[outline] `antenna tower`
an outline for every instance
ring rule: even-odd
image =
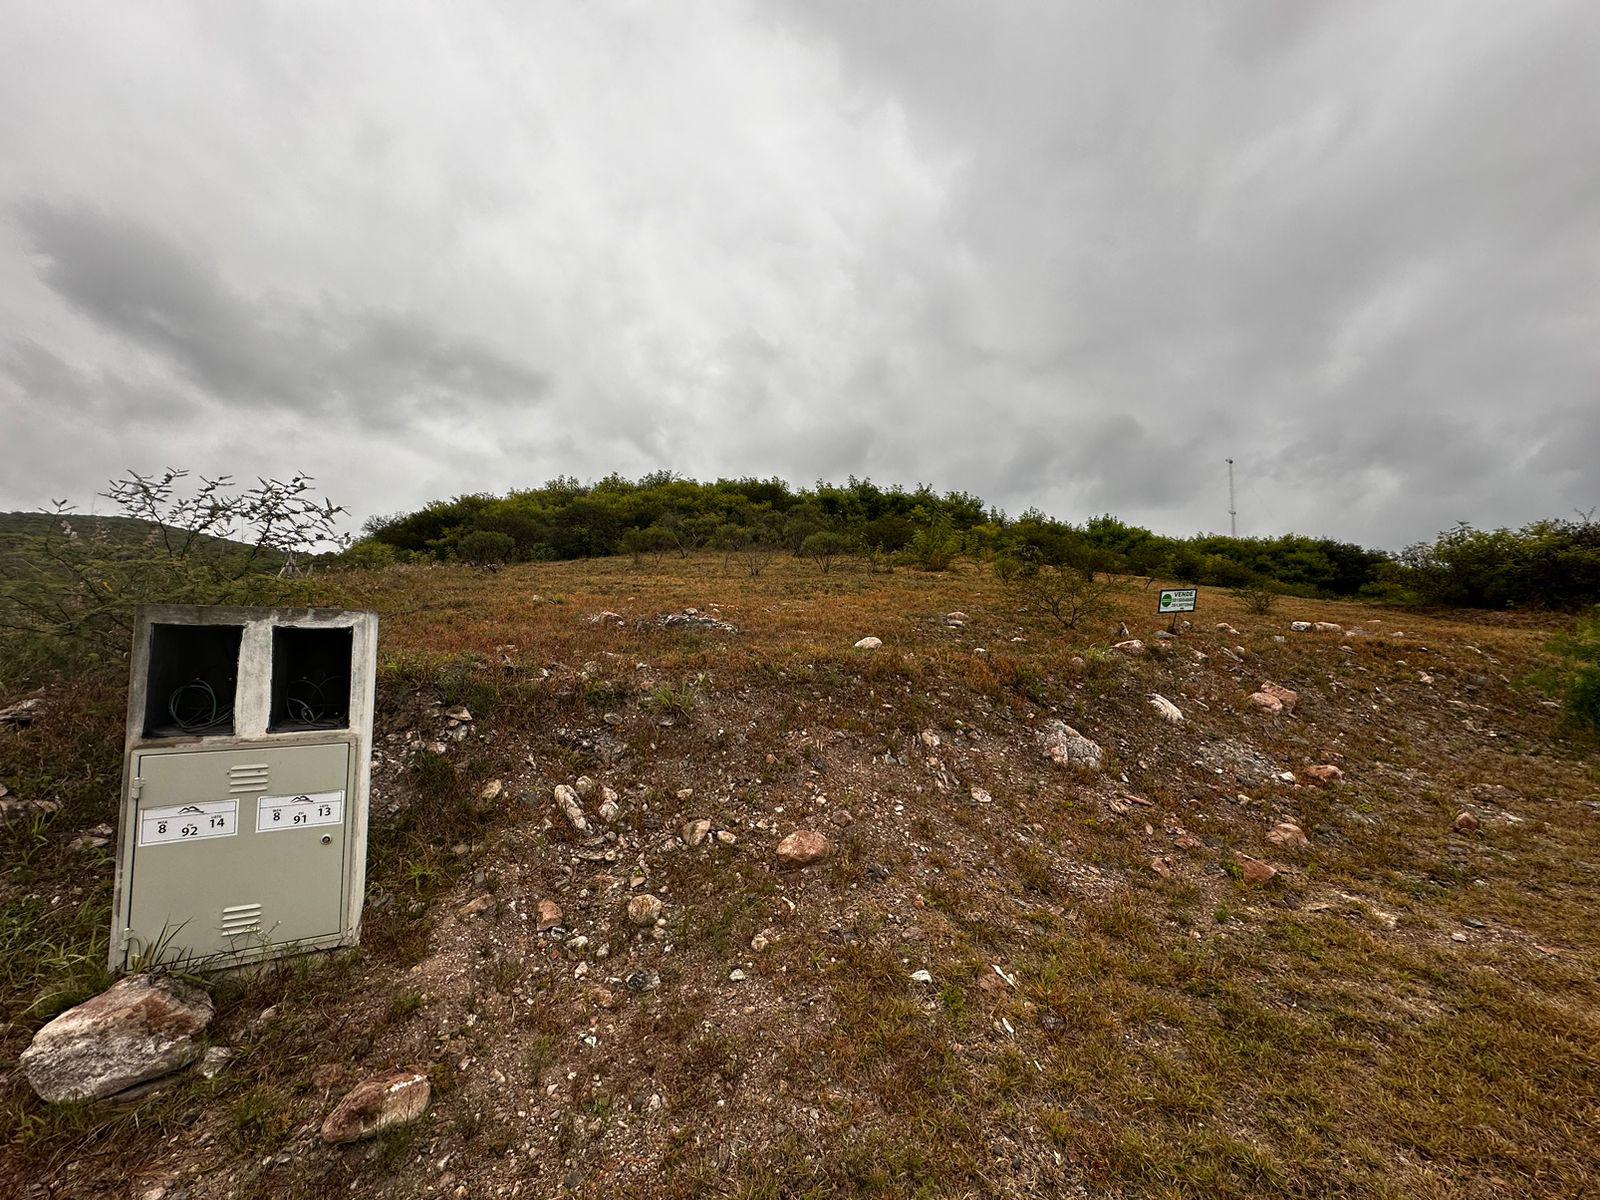
[[[1235,502],[1234,459],[1230,457],[1226,459],[1228,468],[1229,498],[1230,536],[1237,538],[1237,514]]]

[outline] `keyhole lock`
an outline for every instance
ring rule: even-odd
[[[321,843],[324,845],[330,845],[332,840],[331,835],[324,834],[321,838]]]

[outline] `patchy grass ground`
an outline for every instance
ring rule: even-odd
[[[127,1107],[46,1108],[13,1071],[0,1098],[0,1177],[38,1196],[615,1196],[1582,1196],[1600,1186],[1600,923],[1595,922],[1600,775],[1593,749],[1561,740],[1549,702],[1528,684],[1554,626],[1533,617],[1422,616],[1293,599],[1263,618],[1206,589],[1192,629],[1144,655],[1109,650],[1118,620],[1155,648],[1154,592],[1125,584],[1114,614],[1072,634],[1014,609],[985,570],[883,574],[778,561],[758,579],[708,556],[637,566],[623,559],[476,572],[414,568],[324,581],[326,602],[376,608],[384,617],[368,922],[360,953],[289,964],[258,979],[212,981],[220,1012],[212,1037],[237,1052],[216,1080],[188,1076]],[[0,1014],[7,1062],[47,1017],[102,986],[110,853],[72,840],[114,816],[123,685],[112,677],[46,693],[44,715],[26,730],[0,730],[0,778],[16,797],[58,800],[58,812],[6,830],[0,891]],[[405,1066],[429,1071],[437,1098],[422,1123],[348,1150],[325,1149],[314,1135],[331,1102],[362,1075]],[[618,791],[622,816],[601,837],[578,839],[550,795],[582,773]],[[1038,727],[1059,716],[1105,748],[1103,772],[1069,772],[1042,755]],[[819,867],[780,871],[773,846],[797,825],[823,831],[838,847]],[[1299,691],[1295,713],[1267,716],[1245,701],[1264,679]],[[665,901],[664,926],[640,933],[623,915],[629,896],[647,890]],[[734,624],[737,633],[654,623],[690,606]],[[1304,828],[1310,846],[1282,849],[1264,836],[1285,819]],[[1338,621],[1360,635],[1288,632],[1291,619]],[[1241,855],[1279,868],[1266,885],[1243,882]],[[706,844],[684,846],[679,829],[694,818],[713,824]],[[559,929],[537,931],[538,900],[564,908]],[[1302,771],[1337,764],[1345,778],[1318,786]],[[1159,718],[1152,692],[1182,709],[1180,725]],[[444,711],[458,703],[474,720],[452,729]],[[1461,810],[1480,819],[1474,834],[1451,829]]]

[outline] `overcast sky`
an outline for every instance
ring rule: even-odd
[[[1600,504],[1600,5],[1593,0],[1168,3],[721,2],[161,4],[12,1],[0,41],[0,509],[90,500],[111,474],[170,466],[248,476],[306,471],[360,517],[458,493],[667,468],[698,477],[776,474],[797,482],[854,475],[975,492],[1015,513],[1032,504],[1073,520],[1106,510],[1171,533],[1227,529],[1226,457],[1238,460],[1241,533],[1320,532],[1393,548],[1451,523],[1512,524]]]

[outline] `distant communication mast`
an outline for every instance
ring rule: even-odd
[[[1230,530],[1230,536],[1237,538],[1237,532],[1234,473],[1234,459],[1230,457],[1226,459],[1228,469],[1229,502]]]

